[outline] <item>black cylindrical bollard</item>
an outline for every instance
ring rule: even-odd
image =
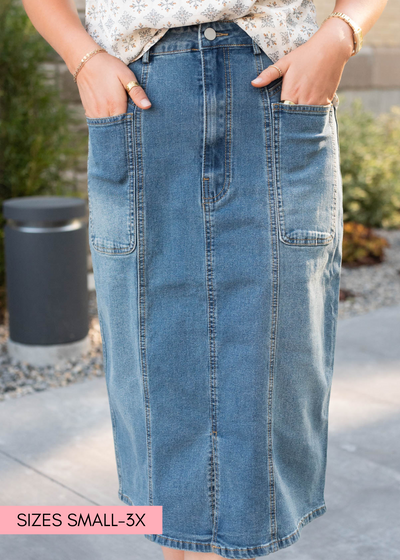
[[[82,341],[88,334],[87,241],[86,208],[86,201],[79,198],[52,196],[34,196],[10,199],[3,202],[3,214],[7,221],[5,228],[5,253],[7,300],[7,306],[9,314],[9,337],[12,342],[27,345],[62,345]]]

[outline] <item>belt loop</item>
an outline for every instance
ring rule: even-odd
[[[151,46],[142,56],[142,62],[147,64],[148,62],[149,64],[149,53]]]
[[[259,46],[254,40],[255,39],[252,39],[253,49],[254,54],[260,54],[261,52],[261,50]]]

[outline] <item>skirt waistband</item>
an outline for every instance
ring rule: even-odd
[[[235,21],[217,21],[186,26],[182,26],[170,28],[161,39],[157,42],[147,51],[143,54],[143,62],[148,62],[149,55],[174,54],[181,51],[202,50],[218,47],[230,46],[241,47],[252,47],[255,54],[259,54],[261,49],[250,36],[247,32],[242,29]]]

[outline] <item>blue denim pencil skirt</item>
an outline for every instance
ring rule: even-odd
[[[249,82],[273,62],[234,21],[217,21],[212,23],[171,28],[146,54],[129,65],[153,104],[149,110],[141,110],[129,99],[126,114],[97,119],[87,118],[89,133],[88,180],[89,208],[89,233],[119,483],[118,497],[127,505],[163,505],[163,532],[144,536],[161,545],[177,549],[215,553],[225,558],[248,559],[272,553],[296,543],[304,526],[326,512],[324,493],[327,454],[328,418],[338,310],[343,222],[336,105],[286,105],[281,102],[281,78],[260,89]],[[216,32],[215,39],[207,39],[203,32],[211,26]]]

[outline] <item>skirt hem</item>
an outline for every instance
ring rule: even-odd
[[[150,541],[160,545],[176,549],[207,553],[213,552],[225,558],[236,560],[247,559],[251,559],[255,557],[267,555],[271,553],[290,546],[298,541],[301,535],[302,528],[308,524],[314,519],[320,517],[328,510],[324,501],[323,504],[302,517],[298,523],[295,531],[286,536],[269,543],[252,547],[232,548],[220,545],[217,543],[204,543],[196,541],[181,540],[158,534],[144,534],[144,537]],[[122,501],[130,505],[135,505],[129,497],[119,492],[119,496]]]

